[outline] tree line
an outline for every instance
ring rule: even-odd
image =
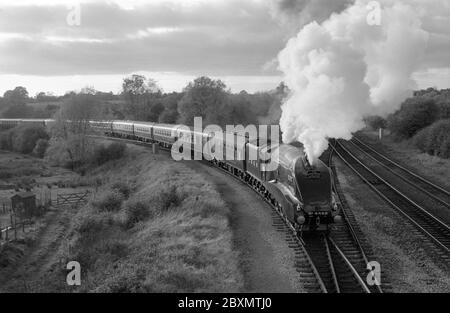
[[[192,81],[180,92],[164,93],[154,80],[140,75],[132,75],[123,79],[122,92],[117,95],[95,91],[92,87],[87,87],[78,92],[70,92],[58,97],[47,93],[39,93],[34,97],[30,97],[25,87],[17,87],[6,92],[0,100],[0,110],[4,118],[52,118],[56,121],[50,130],[46,130],[41,126],[20,126],[0,134],[0,149],[24,153],[46,158],[52,164],[69,168],[83,173],[90,166],[102,164],[110,158],[119,158],[124,152],[124,147],[113,144],[109,146],[101,145],[91,138],[90,120],[101,119],[105,120],[120,119],[166,123],[180,123],[192,126],[195,117],[202,117],[204,125],[213,124],[224,126],[230,124],[277,124],[281,115],[281,102],[288,93],[286,86],[282,83],[273,91],[250,94],[245,91],[236,94],[231,92],[221,80],[215,80],[208,77],[200,77]]]
[[[444,158],[450,158],[450,89],[446,89],[438,90],[434,88],[429,88],[425,90],[416,91],[413,97],[409,98],[403,102],[400,109],[385,119],[378,116],[373,116],[366,119],[368,126],[374,129],[383,128],[387,128],[392,134],[397,141],[409,141],[420,150],[426,153]]]
[[[0,111],[3,118],[53,118],[62,105],[78,98],[88,102],[96,108],[96,117],[106,119],[127,119],[132,120],[165,123],[179,123],[191,125],[194,117],[202,117],[205,124],[217,124],[222,126],[228,124],[277,124],[281,115],[281,103],[288,93],[288,89],[282,82],[276,89],[266,92],[249,93],[245,91],[238,93],[232,93],[227,87],[224,82],[207,77],[199,77],[191,82],[180,92],[164,93],[155,80],[141,75],[132,75],[123,79],[122,90],[119,94],[100,92],[90,87],[83,88],[80,92],[69,92],[62,96],[55,96],[48,93],[40,92],[34,97],[30,97],[26,88],[19,86],[12,90],[6,91],[0,99]]]

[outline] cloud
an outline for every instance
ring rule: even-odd
[[[288,25],[291,29],[296,27],[295,31],[298,31],[298,28],[310,22],[315,21],[319,23],[325,20],[333,13],[338,13],[345,9],[354,0],[272,0],[272,14],[283,23]]]
[[[52,77],[57,81],[63,76],[108,77],[112,80],[135,71],[176,73],[184,77],[207,75],[218,77],[267,77],[270,81],[278,74],[276,56],[291,36],[299,31],[301,26],[313,20],[321,22],[334,13],[341,12],[353,1],[346,0],[154,0],[0,0],[0,76],[17,75]],[[424,58],[419,68],[422,73],[432,73],[429,69],[449,68],[450,42],[450,1],[410,0],[412,6],[428,6],[422,18],[423,27],[430,35]],[[71,27],[65,22],[67,16],[75,3],[81,3],[81,26]],[[422,82],[430,81],[432,74],[428,74]],[[427,15],[431,10],[435,13]]]
[[[188,6],[185,1],[127,1],[126,5],[111,1],[106,2],[90,1],[81,3],[81,26],[70,26],[66,22],[66,18],[71,9],[51,1],[46,4],[38,6],[25,1],[18,5],[1,5],[0,16],[0,74],[52,75],[101,74],[123,73],[140,70],[147,71],[174,71],[191,74],[230,75],[240,75],[275,74],[274,69],[268,74],[263,66],[273,58],[283,45],[281,30],[271,18],[267,6],[256,0],[246,1],[230,0],[232,1],[196,1]]]

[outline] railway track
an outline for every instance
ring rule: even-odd
[[[354,292],[361,293],[382,292],[381,286],[367,286],[365,282],[366,268],[368,260],[365,248],[360,244],[359,235],[355,230],[356,220],[352,220],[348,206],[344,206],[345,200],[340,201],[341,209],[346,211],[345,223],[336,227],[330,235],[309,236],[304,238],[299,237],[295,228],[283,213],[282,209],[271,201],[269,197],[253,186],[228,170],[215,164],[214,166],[249,186],[255,192],[261,196],[272,209],[273,224],[276,229],[284,234],[290,248],[294,249],[296,258],[295,267],[306,291],[316,293],[329,293]],[[122,141],[147,147],[149,144],[126,139],[97,136],[92,137],[111,139],[117,141]],[[331,165],[331,153],[327,162]]]
[[[409,221],[414,226],[420,231],[424,239],[432,243],[436,252],[436,256],[448,266],[450,259],[450,229],[448,225],[417,203],[371,169],[360,160],[343,144],[339,141],[334,141],[334,151],[343,161],[352,170],[373,190],[392,207]]]
[[[362,247],[360,238],[362,233],[354,230],[359,229],[342,193],[337,194],[340,198],[339,205],[344,212],[344,223],[334,228],[328,236],[324,234],[299,237],[294,227],[286,217],[281,209],[272,203],[267,197],[252,186],[225,169],[219,168],[228,174],[245,183],[263,198],[273,209],[274,226],[280,231],[285,232],[286,239],[290,247],[294,249],[296,254],[296,268],[305,287],[308,292],[339,293],[383,293],[383,289],[379,285],[367,286],[365,280],[367,273],[366,269],[368,262],[366,250],[368,246]],[[327,164],[332,166],[332,151],[327,158]],[[334,182],[338,182],[335,174],[334,176]],[[383,283],[389,288],[387,283]]]
[[[395,162],[386,156],[380,153],[359,139],[355,137],[351,140],[351,144],[362,152],[366,154],[371,160],[402,180],[405,183],[411,186],[416,190],[426,195],[429,202],[432,205],[438,206],[446,210],[450,209],[450,191],[445,190],[444,188],[433,183],[420,176]]]
[[[334,225],[328,236],[304,238],[307,248],[320,273],[327,288],[330,292],[357,293],[381,293],[392,290],[389,283],[384,277],[382,272],[382,284],[383,288],[379,285],[368,286],[365,281],[368,274],[367,265],[370,261],[377,261],[374,257],[371,249],[357,223],[352,211],[347,203],[344,195],[341,189],[332,160],[334,150],[331,148],[322,156],[322,160],[332,169],[334,178],[333,189],[339,200],[338,205],[343,217],[343,223]]]

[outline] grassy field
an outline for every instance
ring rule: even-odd
[[[125,158],[110,162],[92,171],[83,179],[100,182],[100,187],[87,204],[72,215],[65,234],[58,244],[53,256],[35,277],[34,290],[53,292],[237,292],[242,288],[242,278],[238,266],[237,256],[232,247],[232,235],[229,225],[228,209],[215,188],[200,175],[180,163],[176,163],[165,155],[152,155],[147,149],[130,146]],[[75,260],[81,263],[82,285],[78,287],[70,287],[65,284],[66,270],[60,267],[60,259],[67,261]],[[16,291],[18,287],[13,284],[10,290]]]

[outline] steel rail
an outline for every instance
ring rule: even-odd
[[[390,159],[386,156],[377,151],[356,137],[354,137],[354,139],[372,151],[377,155],[389,162],[393,164],[404,171],[436,189],[450,197],[450,191],[447,190],[442,187],[437,185],[421,176],[408,169],[394,161]]]
[[[327,239],[328,238],[324,236],[323,238],[325,246],[327,256],[330,266],[330,268],[334,285],[335,285],[336,291],[337,293],[341,293],[340,288],[337,277],[333,260],[331,254],[329,245]]]
[[[353,275],[362,289],[363,289],[365,293],[371,293],[369,289],[364,282],[357,271],[345,255],[332,239],[329,236],[328,239],[344,261],[349,269],[350,269]]]
[[[408,214],[397,205],[391,201],[388,197],[379,190],[367,179],[357,170],[339,153],[335,147],[334,148],[335,153],[344,161],[344,163],[351,169],[377,194],[384,200],[404,216],[415,226],[425,234],[433,241],[445,251],[450,255],[450,249],[446,246],[438,239],[430,233]],[[398,191],[391,185],[376,174],[363,164],[344,147],[339,143],[337,142],[338,145],[364,168],[370,173],[376,177],[400,196],[406,200],[414,205],[414,202],[402,193]],[[425,210],[419,206],[417,206],[418,208],[429,216],[434,220],[438,221],[439,224],[444,226],[448,231],[449,227]]]
[[[387,170],[411,186],[421,191],[430,197],[447,207],[447,209],[450,209],[450,205],[449,203],[433,194],[429,191],[407,179],[407,178],[401,175],[384,163],[377,159],[372,155],[366,151],[365,151],[358,145],[361,144],[370,149],[368,146],[356,139],[358,143],[359,144],[355,144],[352,140],[351,143],[354,146],[363,153]],[[420,180],[431,186],[434,188],[436,187],[430,183],[425,180]],[[413,177],[417,177],[418,176],[412,174],[412,172],[406,172],[409,174],[415,176]],[[398,168],[404,170],[395,164],[396,163],[391,162],[393,164]]]
[[[364,247],[363,247],[349,218],[348,213],[346,209],[343,204],[342,198],[341,200],[342,195],[338,190],[336,184],[338,180],[335,169],[332,163],[332,157],[335,150],[336,140],[329,140],[330,150],[330,154],[328,160],[329,164],[328,164],[331,169],[332,167],[333,177],[333,190],[337,196],[338,196],[339,200],[338,204],[340,208],[347,226],[354,241],[366,265],[370,262],[365,251]],[[376,288],[379,293],[384,293],[380,285],[376,285]]]

